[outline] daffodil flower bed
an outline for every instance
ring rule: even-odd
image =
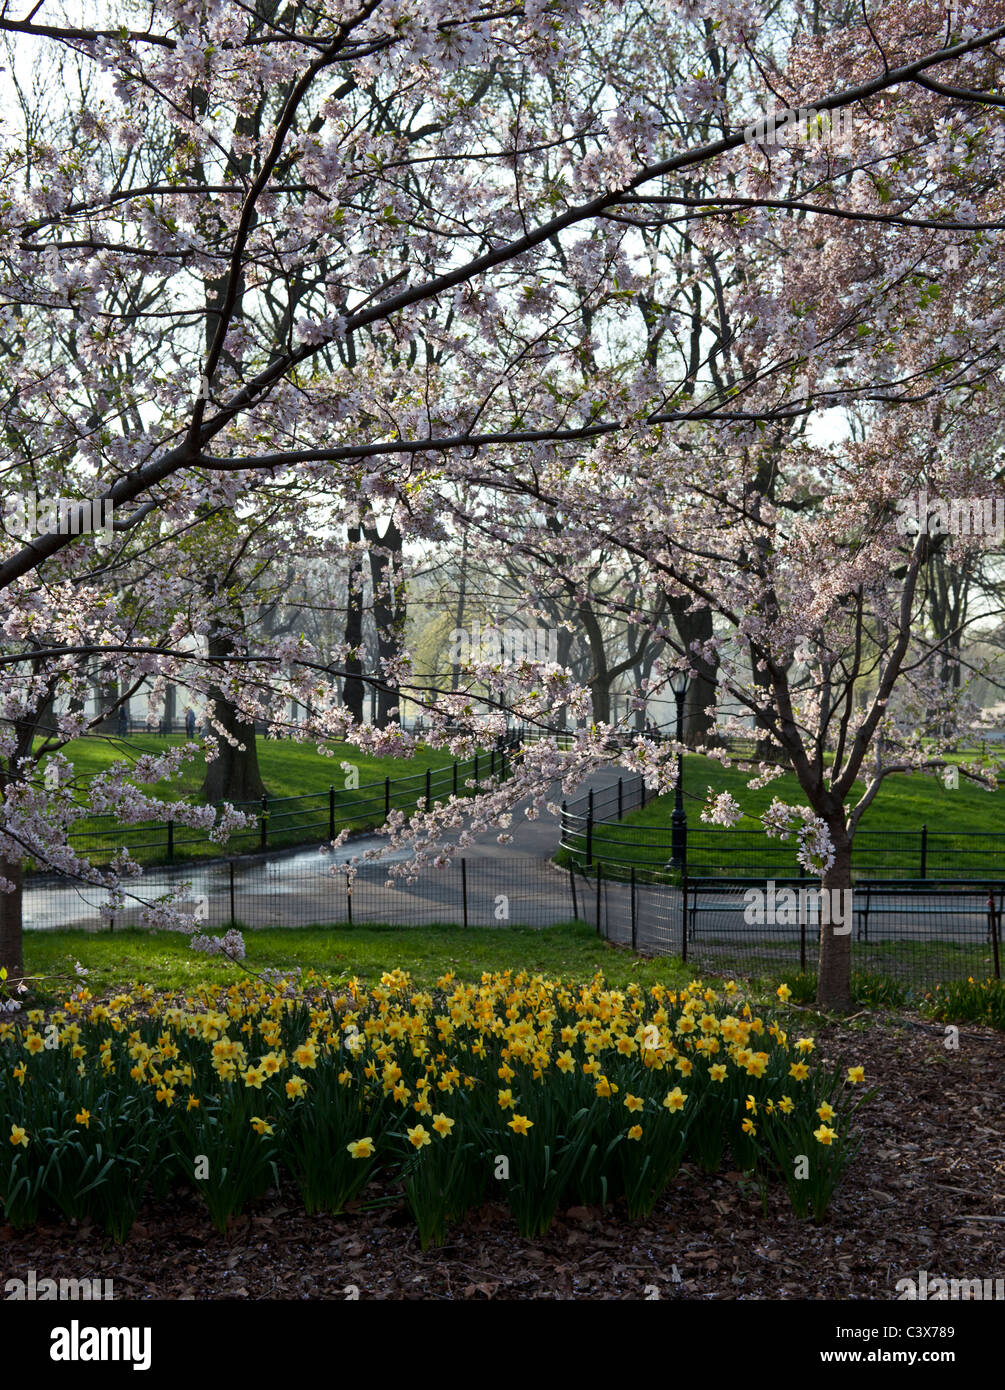
[[[0,1202],[14,1227],[30,1226],[44,1213],[95,1220],[123,1239],[146,1197],[164,1198],[181,1183],[197,1191],[217,1229],[288,1174],[309,1211],[339,1212],[377,1175],[398,1181],[413,1211],[423,1246],[443,1241],[447,1227],[491,1195],[509,1202],[522,1235],[543,1233],[560,1205],[624,1202],[631,1217],[648,1215],[685,1160],[712,1174],[726,1161],[787,1186],[796,1214],[821,1218],[858,1145],[852,1115],[862,1096],[863,1069],[821,1066],[810,1037],[791,1039],[778,1021],[756,1015],[731,984],[717,992],[697,980],[677,993],[658,986],[611,990],[599,976],[586,986],[504,971],[468,985],[446,976],[431,993],[415,991],[406,975],[395,970],[369,991],[314,976],[268,984],[253,979],[170,1000],[143,986],[100,1003],[81,987],[55,1012],[30,1011],[23,1023],[0,1022]]]

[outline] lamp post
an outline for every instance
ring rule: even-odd
[[[687,819],[683,801],[683,755],[679,754],[675,793],[675,804],[671,819],[671,856],[667,869],[682,871],[686,863],[686,847]],[[678,746],[682,748],[684,735],[684,702],[689,682],[689,673],[686,669],[673,672],[670,678],[670,685],[676,701],[677,722],[676,735]]]

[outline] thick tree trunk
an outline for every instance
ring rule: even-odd
[[[97,715],[102,715],[94,730],[100,733],[116,733],[118,728],[118,712],[114,708],[119,696],[119,690],[118,683],[113,680],[104,680],[94,686],[94,696]]]
[[[0,875],[15,885],[14,892],[0,894],[0,966],[6,967],[8,987],[22,978],[24,973],[22,950],[22,920],[23,874],[21,862],[0,860]]]
[[[354,552],[348,577],[346,619],[344,640],[350,652],[345,664],[346,674],[343,683],[343,702],[357,723],[363,723],[364,684],[359,678],[363,670],[360,655],[362,640],[363,612],[363,583],[362,564]],[[352,546],[358,545],[362,537],[361,527],[348,527],[348,540]]]
[[[825,924],[821,918],[818,969],[817,1004],[822,1008],[836,1012],[848,1012],[851,1006],[850,974],[851,970],[851,940],[853,921],[851,913],[839,924],[833,920],[837,914],[832,911],[828,914],[832,920]],[[843,896],[851,887],[851,856],[852,842],[847,832],[843,815],[828,823],[835,849],[834,862],[823,876],[822,887],[830,891],[832,903],[838,893],[842,894],[838,902],[852,901]]]
[[[173,731],[173,727],[177,716],[177,687],[172,683],[167,683],[165,687],[163,716],[165,732],[169,734]]]
[[[593,672],[589,682],[591,697],[593,721],[597,723],[610,723],[610,700],[611,678],[602,630],[590,600],[584,600],[578,606],[579,617],[585,633],[593,665]]]
[[[212,734],[219,750],[217,757],[209,763],[201,791],[206,802],[259,800],[266,792],[259,770],[254,725],[244,722],[228,695],[220,687],[212,686],[210,690],[212,717],[244,747],[233,746],[221,735]],[[225,657],[234,651],[233,643],[227,633],[214,624],[207,637],[209,659]]]
[[[684,718],[684,740],[689,748],[708,742],[715,723],[714,718],[705,711],[716,704],[717,680],[717,665],[707,661],[692,650],[692,642],[709,642],[713,636],[713,617],[710,609],[706,608],[693,612],[675,612],[675,625],[695,673],[689,684],[685,699]]]
[[[379,729],[400,719],[399,698],[396,683],[384,667],[384,663],[396,660],[402,651],[406,612],[405,586],[401,574],[403,535],[391,519],[383,536],[379,536],[376,528],[364,532],[370,547],[370,560],[374,610],[382,684],[377,691],[376,724]]]

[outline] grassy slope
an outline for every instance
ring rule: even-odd
[[[360,785],[381,780],[386,776],[399,777],[430,767],[447,766],[452,760],[444,753],[425,748],[417,759],[371,756],[345,744],[331,744],[335,757],[323,757],[317,751],[316,744],[258,738],[257,745],[260,772],[270,796],[283,797],[325,791],[332,782],[340,789],[346,777],[339,765],[344,759],[358,767]],[[144,753],[160,752],[169,744],[176,745],[185,741],[180,735],[165,739],[145,734],[122,739],[89,738],[72,741],[64,750],[80,775],[90,777],[105,769],[114,761]],[[205,772],[205,759],[198,753],[177,781],[157,788],[158,794],[167,799],[196,798]]]
[[[899,837],[885,842],[901,856],[906,876],[913,872],[919,851],[921,826],[926,823],[930,833],[928,873],[932,876],[939,866],[935,834],[950,833],[961,838],[953,843],[957,863],[980,867],[981,857],[973,852],[978,846],[962,837],[970,833],[1005,832],[1005,788],[991,793],[961,779],[958,789],[949,790],[937,779],[917,774],[890,776],[860,821],[856,858],[866,859],[869,847],[878,843],[870,834],[877,831]],[[749,771],[722,767],[713,760],[692,755],[684,759],[685,804],[688,815],[689,859],[707,857],[701,848],[722,831],[701,821],[700,814],[709,786],[717,793],[728,790],[747,814],[737,827],[750,833],[720,841],[755,852],[762,846],[773,848],[771,863],[782,865],[790,858],[795,870],[795,857],[780,853],[782,842],[767,840],[753,816],[764,811],[775,797],[798,806],[806,801],[793,774],[787,774],[762,789],[748,790]],[[629,856],[639,864],[665,861],[673,796],[666,796],[627,814],[622,822],[597,827],[597,845],[613,856],[621,843],[632,848]],[[855,799],[863,793],[863,784],[855,784]],[[609,837],[614,843],[604,843],[600,837]]]
[[[312,794],[316,799],[297,807],[274,805],[270,808],[269,845],[278,846],[328,838],[328,786],[336,788],[337,827],[370,828],[383,822],[383,778],[400,781],[392,793],[392,806],[410,810],[422,794],[424,769],[450,768],[452,760],[443,752],[423,748],[415,758],[374,757],[348,745],[332,744],[334,757],[320,756],[315,745],[259,738],[258,753],[261,774],[271,799]],[[166,833],[163,825],[121,828],[97,840],[93,833],[110,829],[108,818],[89,818],[81,822],[73,840],[100,864],[119,844],[125,844],[140,863],[158,863],[166,860]],[[166,741],[152,735],[138,735],[125,739],[88,738],[70,742],[65,751],[80,777],[91,778],[113,762],[163,750]],[[258,848],[258,829],[235,835],[224,849],[208,841],[201,832],[179,828],[175,836],[175,858],[212,856]],[[200,801],[199,792],[205,770],[205,759],[198,752],[176,780],[147,788],[164,800]],[[359,790],[345,790],[347,775],[340,766],[343,759],[358,768]],[[185,741],[176,735],[169,742],[178,743]],[[440,795],[446,788],[441,780]]]

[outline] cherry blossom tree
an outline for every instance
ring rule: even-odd
[[[5,493],[98,500],[115,514],[101,547],[72,524],[39,534],[6,525],[0,573],[8,614],[4,627],[2,886],[13,890],[24,858],[94,881],[95,871],[66,841],[82,803],[39,779],[35,740],[42,709],[53,709],[57,744],[84,730],[78,704],[87,661],[112,667],[121,691],[150,678],[225,695],[244,720],[273,719],[295,698],[309,714],[300,733],[323,744],[346,736],[385,752],[411,746],[398,725],[366,731],[330,695],[350,653],[320,653],[306,637],[228,631],[228,651],[204,640],[226,616],[184,543],[224,509],[287,507],[274,541],[343,554],[349,529],[389,518],[407,551],[461,532],[488,557],[500,546],[553,560],[561,584],[581,585],[600,546],[649,577],[645,605],[616,589],[604,601],[689,666],[701,661],[797,775],[807,803],[772,811],[771,829],[796,835],[827,886],[847,885],[853,827],[893,766],[939,768],[945,750],[925,740],[939,648],[910,631],[932,537],[896,529],[906,490],[985,497],[996,483],[1001,316],[997,155],[1002,4],[976,3],[948,21],[942,4],[899,3],[858,20],[717,0],[653,8],[628,0],[594,11],[571,0],[528,0],[498,10],[466,0],[327,0],[315,7],[176,2],[70,25],[38,8],[0,15],[0,32],[72,55],[89,78],[66,123],[38,130],[11,117],[0,208],[0,314],[9,385],[3,403]],[[558,710],[590,720],[590,693],[560,668],[474,666],[482,722],[469,692],[414,683],[408,653],[395,647],[365,679],[426,709],[434,736],[458,752],[513,713],[551,729]],[[546,741],[528,751],[513,782],[480,797],[460,834],[457,805],[389,827],[441,862],[481,825],[502,828],[519,798],[538,814],[556,777],[569,786],[611,755],[606,722],[594,720],[566,753]],[[89,806],[134,821],[159,813],[124,763],[88,788]],[[848,940],[821,937],[820,1002],[848,1003]],[[672,784],[676,754],[638,735],[630,756],[656,787]],[[15,890],[0,896],[0,961],[20,970],[20,919]],[[893,748],[862,799],[848,807],[867,760]],[[142,764],[145,783],[173,774],[184,749]],[[132,867],[123,859],[99,877],[119,895]],[[864,709],[854,696],[869,662],[876,690]],[[663,609],[700,625],[684,644]],[[764,119],[770,107],[799,114],[780,132]],[[967,716],[957,691],[941,730]],[[656,664],[651,689],[666,681],[670,659]]]

